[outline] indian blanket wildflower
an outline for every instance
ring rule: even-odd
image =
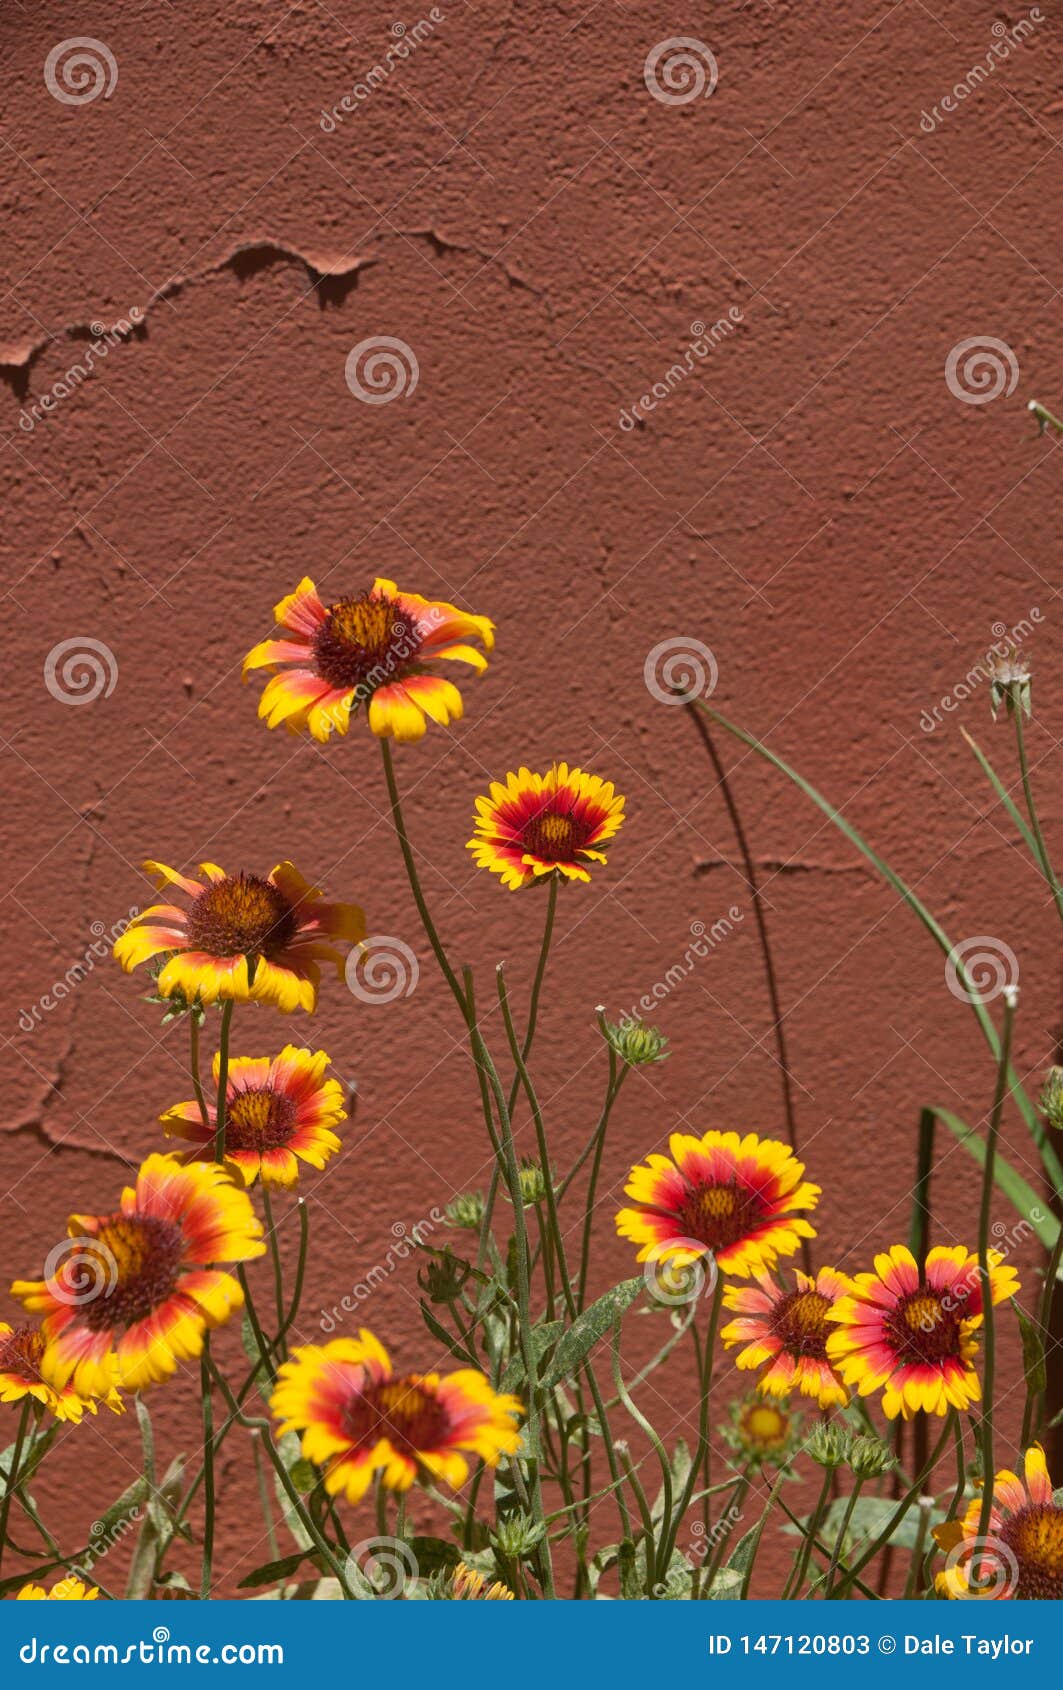
[[[488,651],[494,644],[493,624],[485,617],[464,612],[453,605],[399,590],[394,582],[380,578],[366,592],[324,604],[308,576],[275,607],[275,619],[285,637],[261,642],[244,659],[244,674],[259,667],[275,670],[259,702],[259,714],[270,728],[283,724],[292,731],[308,731],[319,742],[325,743],[333,730],[346,734],[351,716],[366,703],[369,728],[379,737],[393,736],[401,742],[421,739],[429,719],[443,726],[463,715],[463,698],[453,682],[432,672],[427,665],[438,660],[460,661],[482,673],[488,660],[469,640],[477,640]]]
[[[1023,1478],[1008,1469],[996,1473],[987,1536],[980,1537],[981,1497],[974,1497],[961,1521],[947,1522],[933,1531],[940,1546],[949,1551],[947,1568],[935,1576],[938,1593],[949,1598],[978,1597],[1053,1600],[1063,1600],[1063,1507],[1055,1502],[1042,1447],[1035,1445],[1025,1451]]]
[[[290,1187],[298,1183],[301,1162],[321,1171],[342,1145],[334,1129],[346,1118],[344,1089],[337,1079],[324,1077],[330,1060],[326,1052],[287,1045],[275,1059],[236,1057],[228,1063],[226,1092],[225,1161],[250,1186],[260,1175],[264,1185]],[[206,1122],[196,1100],[173,1105],[160,1119],[168,1136],[189,1140],[206,1159],[213,1156],[217,1116],[216,1104],[206,1102]],[[216,1087],[220,1076],[220,1057],[215,1053],[212,1071]]]
[[[261,1227],[244,1192],[218,1164],[184,1164],[174,1155],[153,1154],[142,1163],[135,1185],[123,1190],[119,1210],[102,1216],[73,1215],[68,1226],[72,1245],[60,1253],[52,1275],[41,1280],[15,1282],[11,1291],[33,1312],[41,1315],[45,1346],[40,1365],[43,1379],[60,1391],[68,1385],[85,1396],[107,1397],[117,1386],[137,1390],[171,1376],[179,1364],[201,1355],[205,1330],[222,1324],[244,1301],[239,1281],[213,1264],[243,1262],[265,1253]]]
[[[79,1423],[86,1409],[95,1415],[97,1408],[95,1400],[83,1397],[70,1385],[58,1389],[42,1377],[41,1364],[45,1347],[44,1335],[39,1325],[23,1325],[14,1328],[6,1322],[0,1322],[0,1402],[14,1402],[30,1397],[61,1421]],[[124,1406],[118,1393],[112,1390],[107,1397],[107,1406],[121,1413]]]
[[[243,871],[231,876],[214,863],[199,864],[205,883],[179,873],[160,862],[148,861],[143,867],[163,884],[175,884],[191,901],[187,908],[174,904],[155,905],[141,913],[115,942],[114,953],[126,973],[155,956],[167,956],[155,982],[161,997],[178,990],[186,1000],[210,1004],[219,999],[271,1003],[286,1014],[300,1008],[314,1011],[322,961],[332,962],[342,978],[348,949],[366,938],[364,913],[355,905],[322,901],[320,890],[307,882],[290,861],[278,864],[265,878]]]
[[[436,1373],[395,1375],[386,1350],[364,1327],[357,1338],[336,1339],[325,1345],[299,1347],[279,1371],[270,1406],[282,1432],[300,1432],[303,1457],[323,1469],[326,1490],[357,1504],[377,1476],[388,1490],[406,1491],[422,1472],[456,1489],[468,1478],[468,1456],[476,1456],[492,1467],[521,1446],[517,1420],[524,1410],[516,1396],[496,1393],[482,1373],[468,1368],[443,1377]]]
[[[928,1254],[922,1276],[913,1253],[901,1244],[875,1257],[875,1271],[858,1274],[827,1316],[834,1327],[826,1343],[828,1357],[845,1382],[864,1397],[882,1388],[882,1407],[887,1417],[910,1419],[918,1410],[943,1416],[950,1407],[965,1411],[980,1399],[981,1387],[972,1362],[979,1349],[974,1334],[984,1319],[978,1257],[962,1246],[933,1248]],[[999,1252],[989,1251],[992,1303],[1008,1300],[1020,1288],[1014,1269],[1001,1264]]]
[[[478,866],[497,874],[510,890],[518,890],[552,874],[568,879],[590,881],[589,864],[608,861],[599,848],[613,838],[623,823],[624,799],[616,794],[613,784],[561,762],[540,776],[523,767],[516,773],[508,773],[505,785],[492,781],[488,796],[476,798],[475,835],[467,844]]]
[[[633,1169],[624,1191],[636,1206],[621,1210],[616,1217],[618,1234],[640,1245],[637,1260],[672,1261],[678,1268],[709,1254],[721,1272],[746,1276],[772,1266],[780,1255],[792,1255],[802,1240],[816,1235],[800,1211],[814,1208],[821,1188],[804,1180],[804,1167],[784,1142],[712,1130],[700,1138],[676,1132],[669,1137],[669,1156],[653,1154]]]
[[[771,1396],[786,1397],[795,1390],[815,1400],[822,1409],[847,1405],[849,1394],[827,1356],[826,1342],[831,1330],[828,1320],[829,1311],[850,1286],[847,1278],[825,1266],[812,1277],[797,1269],[794,1273],[795,1289],[788,1290],[763,1271],[754,1274],[758,1288],[726,1285],[722,1305],[740,1316],[722,1329],[720,1337],[727,1347],[743,1342],[746,1346],[735,1358],[739,1369],[759,1368],[770,1362],[758,1381],[757,1390]]]

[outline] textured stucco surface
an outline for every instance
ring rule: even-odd
[[[358,1085],[343,1159],[313,1186],[313,1252],[302,1331],[453,1191],[485,1178],[482,1127],[453,1012],[416,925],[386,816],[377,746],[363,732],[325,750],[267,732],[238,663],[270,626],[270,610],[305,572],[335,597],[379,575],[493,616],[500,630],[493,666],[465,688],[466,718],[398,759],[429,894],[455,954],[524,996],[542,907],[471,871],[465,850],[474,795],[520,761],[545,766],[555,755],[614,779],[629,801],[609,868],[564,896],[536,1063],[552,1135],[564,1157],[593,1126],[603,1077],[593,1007],[633,1003],[682,960],[693,924],[737,909],[733,932],[666,996],[658,1012],[674,1057],[622,1098],[608,1157],[595,1271],[601,1287],[630,1270],[630,1251],[611,1236],[613,1201],[631,1164],[680,1123],[782,1130],[779,1075],[747,887],[717,783],[682,711],[657,704],[643,685],[646,653],[673,635],[710,645],[720,669],[715,702],[796,762],[918,887],[954,937],[1002,937],[1021,956],[1019,1072],[1050,1061],[1059,1032],[1058,942],[1044,891],[958,735],[961,724],[1010,769],[1011,742],[981,687],[931,734],[919,725],[994,637],[1038,609],[1032,754],[1049,834],[1063,826],[1058,794],[1059,465],[1023,409],[1030,397],[1063,404],[1059,25],[1050,17],[929,134],[919,121],[1026,14],[962,1],[831,6],[451,2],[428,39],[331,133],[319,121],[384,53],[394,11],[344,0],[240,5],[99,3],[76,28],[107,43],[120,71],[114,91],[87,104],[56,101],[44,84],[49,50],[75,27],[68,7],[2,3],[0,438],[6,476],[0,566],[6,598],[0,1270],[36,1273],[71,1209],[108,1207],[129,1167],[156,1142],[159,1110],[188,1094],[180,1030],[162,1032],[140,986],[104,963],[28,1033],[20,1022],[97,935],[148,896],[142,857],[266,868],[286,856],[404,939],[422,962],[417,989],[387,1009],[359,1005],[338,983],[324,992],[319,1017],[291,1029],[265,1010],[240,1017],[238,1045],[258,1055],[289,1036],[317,1038]],[[768,896],[803,1144],[822,1186],[820,1257],[853,1268],[907,1230],[915,1123],[920,1104],[938,1101],[981,1121],[993,1077],[968,1009],[945,990],[942,958],[897,901],[787,783],[730,745],[723,748]],[[93,1424],[66,1442],[44,1493],[73,1538],[140,1462],[134,1419]],[[642,78],[648,50],[676,35],[698,36],[713,48],[720,78],[713,97],[670,106]],[[396,336],[415,351],[416,391],[383,405],[360,404],[344,380],[348,351],[367,336]],[[115,654],[111,694],[81,708],[59,702],[41,673],[57,642],[89,638]],[[945,381],[949,352],[970,336],[1009,347],[1019,368],[1012,391],[984,404],[962,403]],[[375,1290],[365,1320],[406,1355],[437,1360],[422,1333],[409,1264]],[[236,1469],[226,1464],[219,1575],[226,1589],[263,1555]],[[83,354],[92,326],[140,316],[134,332],[30,430],[31,407]],[[962,1151],[945,1158],[935,1196],[939,1235],[973,1241],[976,1187]],[[621,411],[659,382],[695,339],[690,325],[736,324],[638,428],[620,427]],[[168,1449],[195,1437],[191,1382],[156,1397],[160,1439]],[[684,1399],[681,1369],[656,1403],[665,1423]],[[1030,1156],[1013,1117],[1004,1132],[1017,1161]],[[660,1329],[633,1320],[636,1356]]]

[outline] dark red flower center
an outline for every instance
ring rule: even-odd
[[[316,671],[333,688],[358,688],[370,692],[407,672],[423,641],[411,614],[393,600],[365,593],[358,597],[343,599],[330,606],[314,637],[313,646]]]
[[[1019,1569],[1018,1586],[1013,1595],[1018,1599],[1063,1599],[1063,1508],[1054,1505],[1030,1503],[1005,1521],[998,1533],[1001,1540],[1013,1553]]]
[[[184,1238],[178,1222],[157,1216],[115,1214],[104,1221],[93,1238],[80,1241],[81,1263],[76,1252],[63,1263],[64,1282],[83,1287],[68,1299],[77,1306],[79,1319],[92,1330],[131,1325],[147,1317],[170,1297],[178,1281],[184,1258]]]
[[[261,1151],[280,1148],[289,1143],[296,1117],[296,1105],[289,1096],[266,1087],[238,1091],[228,1100],[226,1118],[226,1148],[232,1150]]]
[[[275,957],[282,953],[297,931],[297,918],[292,906],[273,882],[251,874],[241,873],[208,886],[195,899],[188,914],[187,929],[190,948],[219,958],[246,957]]]
[[[775,1307],[771,1319],[773,1333],[781,1339],[785,1350],[790,1354],[822,1360],[826,1360],[826,1339],[831,1329],[827,1316],[832,1306],[830,1299],[814,1289],[797,1290],[785,1297]]]
[[[409,1375],[369,1386],[364,1392],[351,1398],[343,1410],[344,1427],[354,1444],[360,1447],[372,1445],[377,1439],[386,1438],[400,1452],[407,1455],[438,1449],[442,1445],[449,1427],[449,1418],[446,1408],[419,1376]]]
[[[953,1307],[936,1292],[927,1286],[902,1298],[886,1318],[885,1324],[889,1339],[900,1358],[905,1364],[939,1366],[948,1359],[961,1357],[962,1322],[964,1317],[963,1303],[956,1299],[957,1306]]]
[[[521,828],[521,840],[525,852],[545,862],[572,862],[587,843],[591,830],[586,821],[575,813],[571,805],[565,806],[559,801],[549,807],[545,807],[526,821]]]
[[[0,1373],[11,1373],[32,1383],[41,1383],[39,1366],[44,1350],[44,1340],[40,1329],[26,1325],[13,1329],[10,1333],[0,1334]]]
[[[683,1205],[678,1216],[687,1235],[696,1239],[715,1252],[728,1248],[754,1232],[765,1214],[765,1207],[759,1194],[732,1181],[726,1184],[703,1186],[694,1191]]]

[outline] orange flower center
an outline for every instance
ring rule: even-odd
[[[344,1427],[356,1447],[367,1447],[384,1437],[400,1452],[408,1455],[440,1448],[449,1426],[449,1419],[446,1409],[420,1376],[409,1375],[373,1385],[349,1401],[343,1412]]]
[[[422,642],[412,616],[393,600],[368,594],[340,600],[330,607],[314,638],[314,654],[317,672],[331,686],[342,689],[357,688],[370,692],[407,672]]]
[[[296,1106],[291,1098],[267,1088],[240,1090],[228,1100],[226,1120],[226,1148],[232,1150],[260,1151],[281,1148],[290,1142],[296,1114]]]
[[[948,1359],[961,1357],[962,1303],[955,1309],[947,1307],[940,1296],[929,1288],[923,1288],[902,1299],[886,1318],[885,1325],[888,1336],[903,1363],[919,1365],[939,1366]]]
[[[830,1328],[827,1317],[832,1305],[829,1299],[816,1290],[799,1290],[782,1299],[776,1306],[772,1319],[773,1332],[782,1340],[785,1350],[792,1354],[822,1360],[826,1360],[826,1341]]]
[[[9,1333],[0,1334],[0,1373],[11,1373],[33,1384],[41,1382],[39,1366],[44,1350],[44,1340],[40,1329],[29,1326],[17,1327]]]
[[[521,828],[521,840],[525,852],[545,862],[572,862],[587,841],[589,829],[571,810],[545,809],[532,816]]]
[[[1015,1556],[1019,1569],[1019,1580],[1015,1595],[1019,1599],[1063,1599],[1063,1508],[1054,1505],[1030,1503],[1004,1522],[998,1535]]]
[[[184,1240],[180,1226],[173,1220],[157,1216],[117,1214],[105,1220],[85,1248],[86,1264],[96,1277],[93,1285],[86,1284],[84,1301],[76,1297],[79,1319],[93,1331],[132,1324],[144,1319],[171,1296],[179,1278],[184,1252]],[[77,1257],[73,1257],[70,1264],[76,1273]]]
[[[730,1247],[754,1231],[764,1212],[759,1194],[732,1183],[724,1185],[704,1186],[694,1191],[677,1216],[688,1234],[715,1252]]]
[[[255,875],[242,873],[212,884],[197,895],[189,911],[187,929],[190,948],[218,958],[275,956],[280,955],[297,931],[297,920],[292,907],[276,885]]]

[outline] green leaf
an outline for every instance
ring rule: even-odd
[[[551,1348],[564,1326],[563,1320],[541,1322],[533,1328],[531,1334],[533,1352],[538,1365]],[[499,1383],[499,1390],[505,1392],[517,1391],[525,1383],[526,1373],[523,1356],[518,1351],[512,1355],[506,1365]]]
[[[479,1364],[455,1334],[449,1331],[434,1314],[426,1301],[419,1298],[420,1307],[426,1326],[435,1338],[444,1345],[449,1354],[460,1360],[466,1365],[475,1365],[479,1370]]]
[[[646,1286],[641,1275],[616,1285],[581,1314],[564,1334],[558,1344],[552,1361],[541,1381],[543,1388],[551,1388],[575,1372],[589,1352],[623,1315]]]
[[[633,1541],[626,1539],[619,1544],[617,1555],[619,1571],[621,1598],[629,1600],[639,1600],[645,1597],[642,1575],[639,1567],[636,1546]]]
[[[298,1550],[292,1554],[264,1564],[256,1568],[239,1582],[238,1589],[255,1589],[267,1584],[287,1581],[305,1561],[311,1561],[317,1568],[322,1568],[322,1559],[313,1552]]]
[[[1015,1301],[1014,1306],[1021,1334],[1024,1373],[1028,1393],[1035,1398],[1044,1393],[1047,1387],[1047,1375],[1045,1351],[1042,1335],[1039,1327]]]
[[[851,1546],[857,1544],[868,1545],[875,1540],[896,1512],[897,1502],[886,1497],[861,1496],[856,1501],[847,1537]],[[912,1508],[900,1521],[888,1541],[897,1548],[912,1550],[916,1547],[920,1529],[919,1509]],[[839,1497],[834,1499],[824,1515],[818,1535],[821,1541],[831,1545],[837,1537],[847,1504],[847,1498]],[[802,1536],[811,1521],[805,1518],[800,1526],[786,1524],[782,1529],[787,1535]],[[931,1513],[927,1530],[929,1543],[929,1530],[946,1519],[945,1509],[935,1508]]]
[[[1047,1209],[1044,1201],[998,1150],[995,1158],[994,1175],[996,1184],[1022,1218],[1035,1232],[1046,1249],[1051,1251],[1058,1236],[1060,1223]],[[934,1112],[975,1160],[979,1167],[984,1169],[986,1157],[986,1142],[957,1115],[942,1107],[936,1107]]]
[[[725,1565],[716,1572],[708,1589],[704,1594],[706,1600],[732,1600],[740,1597],[745,1581],[745,1573],[741,1570]]]

